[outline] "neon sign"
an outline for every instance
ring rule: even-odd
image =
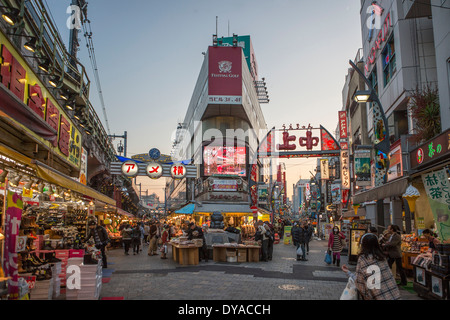
[[[374,44],[372,47],[369,51],[366,61],[367,61],[365,67],[366,74],[367,74],[371,71],[370,70],[375,62],[377,53],[381,48],[384,43],[387,39],[390,33],[390,28],[392,24],[390,13],[388,13],[385,20],[383,25],[375,39]]]

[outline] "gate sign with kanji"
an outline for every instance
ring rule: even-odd
[[[176,164],[171,167],[171,175],[173,179],[183,179],[186,175],[186,167],[182,164]]]
[[[156,162],[152,162],[147,165],[146,170],[147,175],[152,179],[159,179],[163,174],[163,168],[161,164]]]
[[[147,155],[140,155],[136,158],[130,159],[119,156],[116,156],[119,162],[111,162],[111,175],[123,175],[129,178],[133,178],[137,176],[146,176],[152,179],[158,179],[162,177],[170,177],[174,179],[193,178],[197,178],[197,167],[194,165],[190,165],[188,160],[177,163],[173,162],[170,156],[166,156],[161,154],[158,149],[152,149]]]
[[[122,174],[130,178],[137,176],[139,168],[136,162],[129,160],[131,161],[126,161],[122,164],[121,168]]]

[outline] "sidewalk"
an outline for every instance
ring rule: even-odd
[[[167,260],[162,259],[158,256],[147,256],[147,245],[140,254],[126,256],[122,249],[116,249],[108,252],[108,269],[104,270],[104,281],[101,293],[101,299],[150,300],[209,300],[213,299],[244,300],[338,300],[347,283],[347,277],[338,267],[325,265],[324,258],[327,245],[326,241],[315,240],[310,243],[310,251],[307,257],[308,261],[296,261],[296,251],[294,245],[285,245],[281,243],[274,246],[273,261],[254,263],[224,263],[214,262],[211,258],[208,263],[202,262],[196,266],[180,266],[173,261],[170,247]],[[417,295],[401,289],[402,298],[406,300],[421,300]],[[347,264],[347,256],[342,256],[341,265]],[[352,271],[356,266],[349,266]]]

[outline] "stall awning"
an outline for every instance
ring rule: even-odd
[[[211,214],[216,211],[220,212],[223,214],[233,214],[252,215],[252,211],[249,204],[202,204],[201,206],[197,204],[195,207],[194,213],[201,214]]]
[[[129,217],[134,217],[134,215],[133,215],[130,213],[129,213],[126,211],[120,208],[116,207],[117,213],[118,214]]]
[[[174,212],[177,214],[192,214],[194,213],[195,205],[196,204],[189,204]]]
[[[58,185],[71,190],[78,193],[90,198],[97,200],[109,205],[116,206],[116,201],[109,197],[83,184],[76,181],[69,177],[46,165],[38,161],[33,160],[32,165],[35,169],[38,177],[50,183]]]
[[[355,195],[353,197],[353,203],[360,204],[365,202],[382,200],[389,197],[402,196],[405,192],[408,186],[408,177],[404,177],[394,181],[387,183],[383,185],[369,190]]]

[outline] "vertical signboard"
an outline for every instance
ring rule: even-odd
[[[327,159],[322,159],[320,160],[321,172],[321,179],[326,180],[328,180],[330,176],[329,175],[329,160]]]
[[[349,157],[349,151],[347,150],[341,150],[341,182],[342,190],[349,190],[350,188],[350,178]]]
[[[242,48],[238,47],[209,47],[208,90],[209,97],[208,102],[210,104],[242,104],[242,88],[243,84],[242,73]]]
[[[428,200],[436,222],[439,238],[442,243],[450,239],[450,186],[449,177],[445,169],[442,170],[431,172],[422,175],[423,183],[427,194]]]
[[[9,300],[16,300],[19,298],[18,277],[18,261],[17,242],[19,239],[19,231],[22,217],[23,205],[22,197],[18,194],[11,191],[5,190],[6,194],[6,206],[4,230],[5,239],[4,240],[4,254],[3,258],[4,262],[4,268],[5,276],[9,279],[8,286]]]
[[[339,114],[339,125],[340,139],[347,139],[348,137],[347,117],[347,113],[344,111],[340,111]]]

